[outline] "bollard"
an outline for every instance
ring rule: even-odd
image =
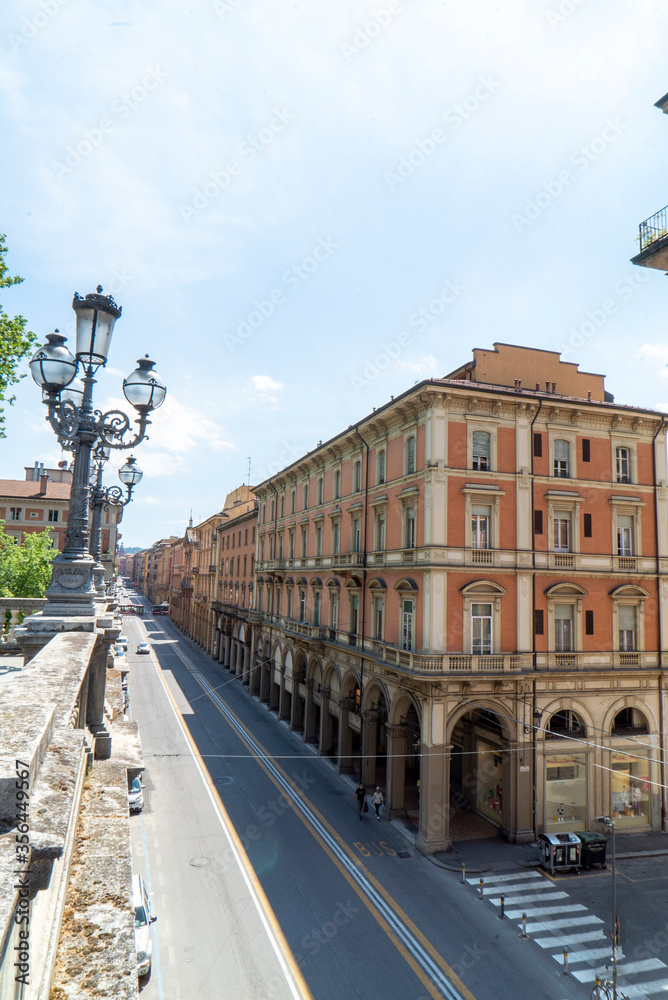
[[[504,920],[505,914],[505,895],[502,894],[500,897],[500,907],[499,918]]]
[[[484,879],[481,877],[479,881],[479,898],[484,898],[484,893],[483,889],[484,885]]]
[[[461,867],[461,883],[464,884],[466,883],[466,878],[465,871],[466,873],[465,864],[462,864]]]
[[[569,975],[568,964],[568,949],[564,947],[563,952],[563,966],[562,975]]]
[[[527,918],[526,913],[522,913],[522,932],[518,936],[524,939],[528,938],[526,931]]]

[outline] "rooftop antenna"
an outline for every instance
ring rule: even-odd
[[[251,458],[249,455],[248,460],[248,488],[250,488],[251,476]]]

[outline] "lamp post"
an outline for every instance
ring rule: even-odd
[[[611,858],[612,876],[612,991],[612,1000],[617,1000],[617,958],[618,936],[618,920],[616,890],[616,856],[615,833],[615,825],[614,820],[607,816],[597,817],[597,821],[612,831],[612,854]]]
[[[100,446],[94,450],[95,469],[91,478],[92,494],[91,502],[92,510],[90,548],[90,553],[95,562],[93,575],[96,591],[102,597],[104,593],[104,568],[101,561],[102,519],[103,511],[126,506],[131,500],[134,487],[141,481],[144,472],[137,466],[135,457],[130,457],[117,474],[127,490],[124,500],[122,488],[116,485],[104,487],[102,483],[103,468],[110,455],[109,447]]]
[[[123,382],[123,394],[138,413],[136,433],[132,433],[130,418],[119,409],[102,413],[93,407],[93,389],[97,370],[106,365],[115,323],[122,313],[113,298],[103,294],[99,285],[97,291],[83,297],[75,293],[72,306],[76,314],[76,349],[74,357],[65,346],[66,339],[56,332],[47,336],[47,344],[37,350],[30,362],[31,375],[43,391],[43,400],[48,408],[47,418],[63,448],[74,453],[73,475],[64,550],[53,561],[51,582],[46,592],[48,603],[45,613],[50,616],[94,616],[97,593],[93,575],[95,559],[89,550],[89,514],[91,503],[91,456],[94,449],[132,449],[145,438],[151,411],[162,405],[166,392],[165,384],[153,370],[154,364],[147,356],[138,361],[138,367]]]

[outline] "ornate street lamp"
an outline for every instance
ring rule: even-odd
[[[53,561],[51,583],[45,594],[50,604],[44,609],[47,615],[94,616],[97,592],[93,576],[96,560],[89,550],[89,512],[91,504],[91,457],[94,449],[132,449],[144,439],[150,422],[148,414],[164,402],[166,388],[148,357],[141,359],[136,370],[124,380],[123,388],[126,398],[139,414],[136,433],[132,434],[130,417],[118,409],[102,413],[93,407],[94,374],[106,365],[115,323],[121,314],[121,308],[98,286],[97,291],[82,297],[76,292],[72,304],[76,314],[76,353],[73,357],[65,346],[65,339],[57,331],[47,336],[47,344],[36,351],[30,363],[31,375],[43,391],[43,400],[48,408],[47,418],[63,448],[75,453],[65,546]],[[119,487],[110,487],[102,501],[117,504],[112,491],[122,492]]]
[[[113,508],[124,508],[131,500],[134,487],[141,481],[144,472],[137,466],[135,457],[130,457],[119,470],[118,475],[125,488],[125,498],[123,498],[123,489],[115,485],[104,487],[102,483],[103,468],[110,455],[109,447],[98,446],[94,452],[95,467],[91,476],[92,495],[91,499],[92,515],[91,524],[90,553],[94,560],[93,577],[98,595],[104,596],[104,567],[101,562],[102,546],[102,513]]]

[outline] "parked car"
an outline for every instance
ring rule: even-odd
[[[118,657],[126,657],[126,647],[115,643],[112,647],[113,656]]]
[[[133,780],[128,790],[128,804],[130,812],[138,812],[142,810],[144,802],[143,797],[143,792],[141,778],[137,775]]]
[[[138,654],[150,654],[150,649],[149,644],[145,642],[141,642],[137,645],[136,652]]]
[[[133,904],[135,916],[135,941],[137,957],[137,970],[138,976],[144,976],[149,974],[151,970],[152,952],[152,943],[150,925],[156,918],[151,911],[149,900],[144,881],[139,874],[133,876]]]
[[[128,639],[124,634],[120,634],[116,640],[116,645],[121,647],[127,651],[128,645]]]

